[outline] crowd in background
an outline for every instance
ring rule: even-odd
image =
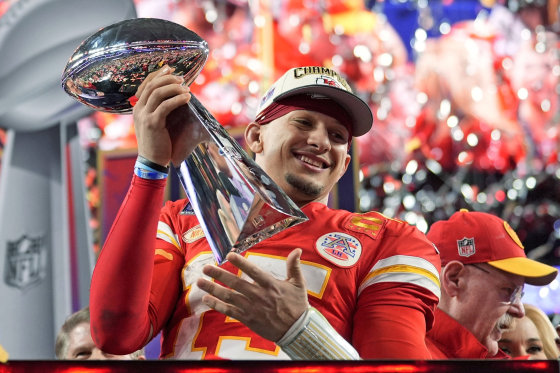
[[[356,207],[359,211],[377,210],[402,219],[426,231],[430,224],[463,207],[493,213],[511,221],[532,257],[553,265],[558,265],[559,192],[558,187],[558,64],[557,17],[553,2],[492,2],[486,1],[438,2],[286,1],[270,7],[245,1],[174,1],[160,7],[160,2],[138,0],[137,5],[139,16],[169,19],[194,30],[208,42],[211,50],[208,62],[191,89],[222,125],[231,130],[244,127],[254,113],[263,84],[275,78],[290,65],[327,65],[338,69],[352,82],[357,93],[370,104],[377,124],[354,144],[359,160],[359,201]],[[95,212],[99,205],[99,193],[95,176],[95,152],[136,147],[130,118],[97,113],[82,122],[84,146],[91,150],[91,173],[88,177],[91,209]],[[268,20],[274,20],[270,29],[257,25]]]

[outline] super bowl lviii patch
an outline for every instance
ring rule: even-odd
[[[181,209],[180,215],[195,215],[195,213],[191,203],[189,201],[182,210]]]
[[[316,249],[320,256],[332,263],[340,267],[350,267],[356,264],[362,252],[362,245],[357,238],[341,232],[331,232],[320,237],[316,242]]]

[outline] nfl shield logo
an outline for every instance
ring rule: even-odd
[[[44,237],[29,237],[25,235],[15,241],[8,241],[7,244],[4,279],[6,284],[23,290],[28,288],[33,285],[38,283],[45,278],[46,272],[46,249],[44,245]]]
[[[474,238],[464,238],[462,239],[457,241],[458,247],[458,253],[459,255],[464,257],[468,257],[474,254],[475,254],[475,249]]]

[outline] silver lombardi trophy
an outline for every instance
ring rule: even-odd
[[[193,121],[208,132],[212,141],[199,144],[187,158],[178,162],[173,162],[180,179],[218,263],[222,264],[229,251],[240,252],[282,230],[308,219],[295,204],[250,157],[193,95],[188,105],[188,115],[184,121]],[[147,75],[165,65],[174,68],[174,74],[183,76],[186,84],[190,85],[198,75],[206,62],[209,50],[206,41],[194,32],[173,22],[151,18],[141,18],[122,21],[103,28],[82,42],[68,61],[62,76],[62,86],[66,92],[77,100],[97,110],[114,113],[131,113],[137,89]]]

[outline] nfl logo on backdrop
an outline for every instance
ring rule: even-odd
[[[465,257],[469,257],[475,254],[475,249],[474,238],[464,238],[462,239],[457,241],[458,247],[458,254],[461,256]]]
[[[16,241],[7,241],[7,245],[4,278],[4,282],[9,286],[25,290],[30,287],[39,283],[46,277],[46,268],[47,254],[44,236],[31,237],[24,235]]]

